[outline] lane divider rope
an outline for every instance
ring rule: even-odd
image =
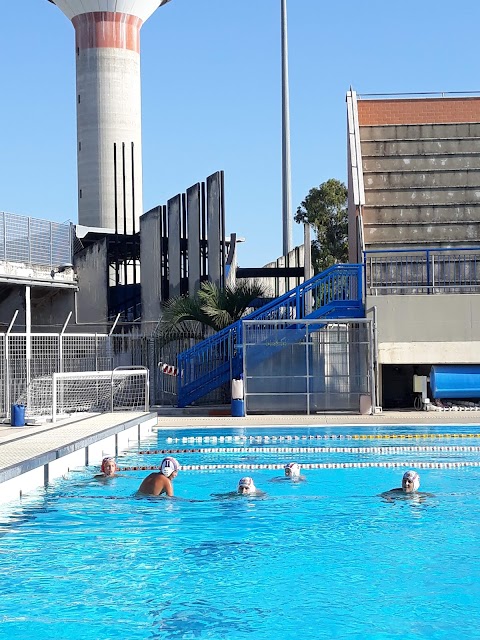
[[[270,453],[371,453],[380,454],[422,452],[480,452],[480,446],[454,446],[447,445],[443,446],[401,446],[397,447],[393,446],[367,447],[271,447],[267,448],[263,447],[248,447],[228,448],[224,447],[208,448],[182,449],[163,449],[141,450],[137,454],[146,455],[153,455],[160,454],[164,455],[183,454],[191,454],[195,453],[204,454],[230,453],[234,454],[243,453],[261,453],[265,454]]]
[[[192,444],[196,442],[216,443],[231,442],[236,443],[255,442],[260,443],[283,442],[303,440],[337,440],[341,439],[356,440],[408,439],[476,438],[480,438],[480,432],[478,433],[446,433],[442,434],[438,433],[392,434],[335,434],[291,436],[231,436],[227,435],[213,436],[205,436],[174,438],[168,437],[166,440],[167,444],[188,443]]]
[[[302,470],[309,469],[338,469],[342,468],[346,469],[357,468],[392,468],[407,467],[421,469],[426,469],[433,468],[440,469],[470,467],[480,467],[480,461],[460,461],[458,462],[367,462],[333,463],[301,463]],[[283,464],[210,464],[206,465],[180,465],[181,471],[207,471],[231,469],[238,470],[285,469]],[[159,470],[161,466],[130,466],[120,467],[118,471],[132,471]]]

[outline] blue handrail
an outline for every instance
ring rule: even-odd
[[[178,407],[184,407],[242,373],[243,320],[291,320],[309,317],[360,317],[364,315],[362,291],[362,264],[341,264],[333,266],[278,298],[254,311],[240,320],[180,354],[177,359],[178,377]]]

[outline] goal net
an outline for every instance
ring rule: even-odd
[[[143,367],[120,367],[112,371],[54,373],[52,376],[45,376],[32,380],[26,401],[28,415],[51,415],[54,423],[59,415],[83,412],[92,413],[116,411],[147,411],[149,406],[149,392],[148,370]]]

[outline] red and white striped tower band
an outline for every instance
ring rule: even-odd
[[[142,190],[140,50],[140,28],[155,10],[171,0],[48,0],[59,8],[72,22],[75,29],[77,106],[78,209],[78,220],[81,225],[104,228],[130,234],[139,230],[139,216],[143,213]]]

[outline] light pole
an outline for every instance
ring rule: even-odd
[[[287,0],[281,0],[281,37],[282,59],[282,206],[283,240],[283,255],[286,256],[292,248],[292,218],[291,195],[290,141],[289,87],[288,74],[288,47],[287,24]]]

